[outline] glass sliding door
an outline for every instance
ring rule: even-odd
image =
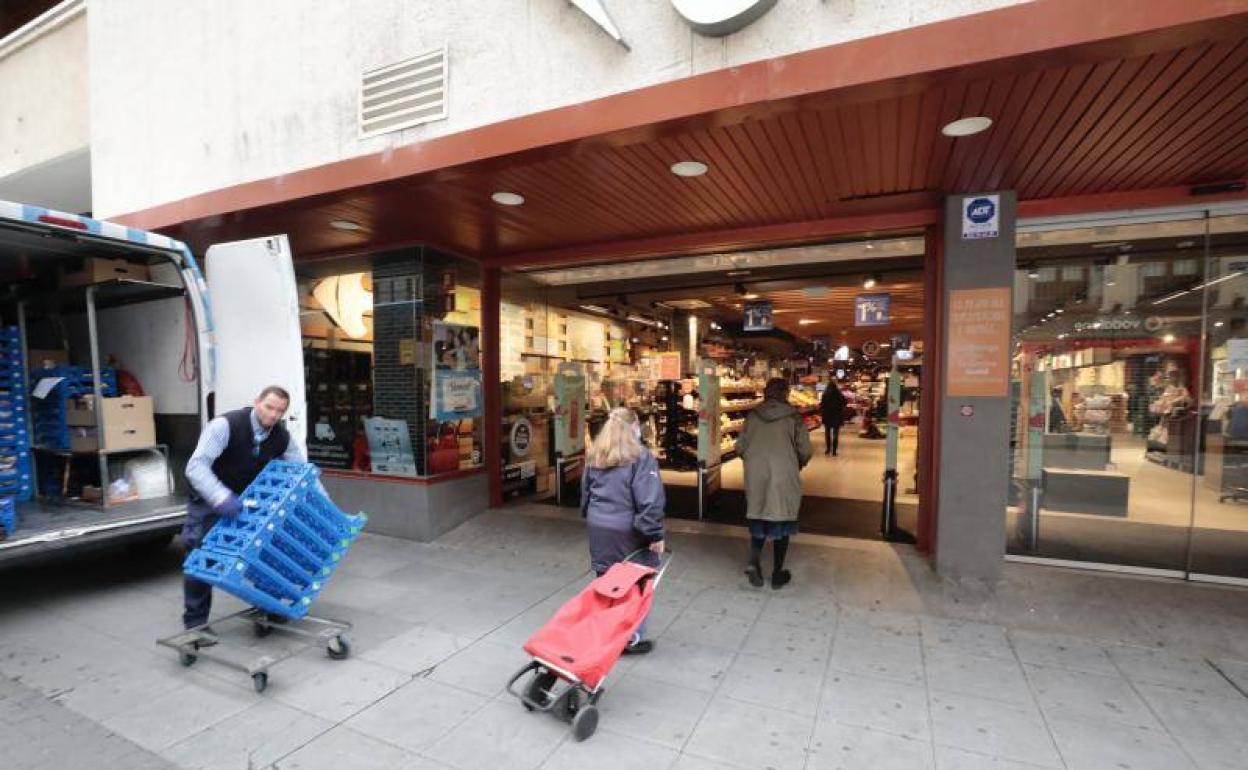
[[[1196,577],[1248,579],[1248,215],[1215,215],[1208,218],[1208,233],[1204,243],[1207,276],[1198,293],[1203,305],[1204,337],[1197,451],[1197,481],[1192,497],[1193,511],[1189,571]]]
[[[1020,231],[1014,300],[1012,468],[1007,515],[1008,553],[1183,575],[1188,566],[1193,494],[1199,471],[1200,394],[1203,365],[1203,286],[1207,283],[1205,249],[1207,217],[1198,212],[1138,221],[1080,223]]]

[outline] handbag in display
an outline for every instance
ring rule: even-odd
[[[459,469],[459,445],[457,437],[457,423],[442,423],[436,436],[429,441],[429,471],[430,475],[452,472]],[[450,430],[444,433],[443,429],[449,426]]]

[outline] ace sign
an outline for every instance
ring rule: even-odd
[[[998,238],[1000,226],[1000,196],[996,194],[967,197],[962,198],[962,239],[968,239]]]

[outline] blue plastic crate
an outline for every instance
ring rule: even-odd
[[[16,532],[17,524],[17,514],[14,497],[0,497],[0,528],[3,528],[4,532],[8,537],[12,535]]]
[[[268,581],[264,575],[237,556],[222,554],[200,547],[188,554],[183,566],[186,575],[223,589],[258,609],[292,619],[305,617],[312,600],[302,596],[284,596],[281,587]]]
[[[189,554],[183,569],[188,575],[217,586],[262,609],[294,618],[303,616],[362,529],[368,517],[346,515],[322,494],[316,482],[320,470],[310,464],[272,461],[242,495],[246,507],[237,517],[219,520],[196,551]]]

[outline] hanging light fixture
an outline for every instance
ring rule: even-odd
[[[364,320],[364,314],[373,308],[373,293],[364,287],[364,273],[353,273],[326,278],[318,283],[313,290],[313,296],[320,304],[333,323],[343,330],[348,337],[358,339],[367,335],[368,327]]]

